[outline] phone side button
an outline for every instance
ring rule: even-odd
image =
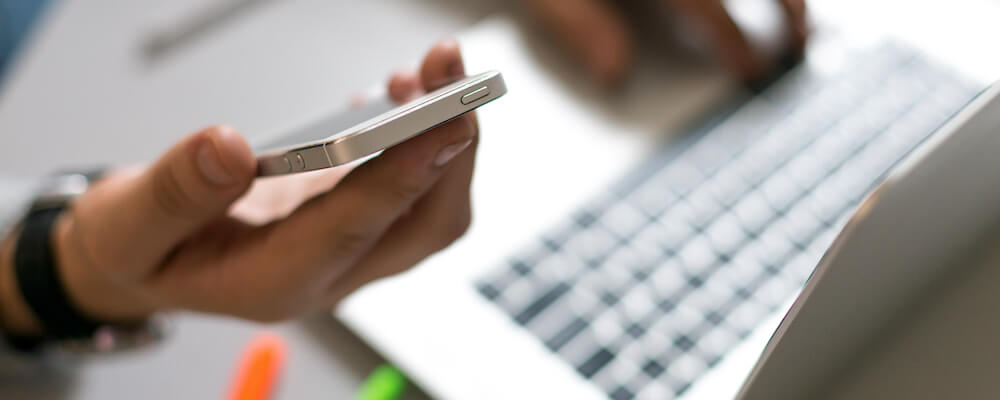
[[[301,153],[296,153],[296,166],[297,170],[305,170],[306,166],[306,165],[305,161]]]
[[[462,96],[460,100],[462,104],[467,105],[483,98],[489,95],[491,93],[487,85],[482,87]]]

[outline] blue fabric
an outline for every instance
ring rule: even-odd
[[[4,78],[5,72],[13,60],[20,46],[30,34],[32,27],[36,24],[43,9],[50,1],[46,0],[0,0],[0,80]]]

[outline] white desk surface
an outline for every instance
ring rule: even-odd
[[[341,104],[352,93],[384,79],[394,66],[412,64],[431,43],[497,10],[490,1],[328,1],[264,2],[183,49],[152,64],[139,59],[137,38],[199,9],[199,1],[123,2],[107,0],[77,0],[56,6],[0,98],[0,172],[35,176],[68,164],[148,160],[177,138],[205,124],[225,121],[252,135],[265,134]],[[90,360],[66,375],[0,384],[0,398],[85,399],[142,398],[146,399],[221,398],[226,391],[235,361],[244,345],[255,333],[267,328],[283,336],[289,344],[289,359],[276,399],[351,398],[361,380],[382,359],[326,313],[268,327],[226,318],[186,314],[177,317],[175,330],[166,343],[150,350]],[[832,398],[995,398],[1000,391],[1000,345],[1000,316],[995,311],[1000,299],[1000,251],[991,251],[976,265],[945,283],[917,314],[899,321],[898,330],[833,387]],[[426,397],[411,391],[410,398]]]

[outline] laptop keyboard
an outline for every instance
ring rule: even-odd
[[[853,210],[890,169],[981,90],[945,68],[933,64],[911,49],[888,44],[855,55],[855,63],[832,77],[820,78],[801,66],[758,95],[742,102],[724,117],[704,125],[619,184],[594,199],[478,281],[477,290],[613,399],[670,399],[681,395],[772,313],[797,294]]]

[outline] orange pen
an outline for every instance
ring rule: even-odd
[[[227,400],[266,400],[270,398],[278,381],[286,353],[285,344],[279,336],[269,333],[263,333],[255,337],[249,344],[243,354],[237,369]]]

